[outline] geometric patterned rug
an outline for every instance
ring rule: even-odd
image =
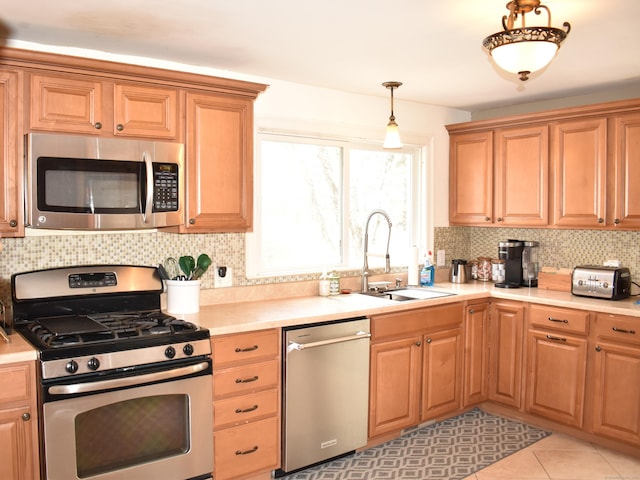
[[[461,415],[418,429],[386,443],[339,459],[287,475],[285,480],[370,480],[413,479],[459,480],[544,438],[551,433],[532,426],[490,414],[476,408]]]

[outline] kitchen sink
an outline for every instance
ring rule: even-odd
[[[361,294],[389,300],[402,302],[407,301],[424,300],[452,296],[456,294],[420,288],[401,288],[399,289],[387,290],[363,292]]]

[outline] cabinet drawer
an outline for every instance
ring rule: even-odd
[[[214,428],[216,429],[226,426],[243,424],[259,418],[275,415],[278,413],[279,397],[279,389],[272,389],[245,395],[214,401]]]
[[[383,338],[399,336],[405,336],[420,332],[429,332],[458,327],[461,325],[463,314],[462,303],[451,304],[376,316],[373,317],[372,326],[372,331],[373,341]]]
[[[269,358],[276,358],[279,354],[279,335],[277,329],[216,337],[212,338],[213,361],[214,367],[226,364],[252,361]]]
[[[531,305],[530,310],[530,326],[538,328],[550,329],[587,335],[589,324],[589,312],[587,311],[537,305]]]
[[[233,478],[258,472],[276,469],[279,467],[279,426],[278,417],[272,417],[263,420],[214,432],[214,479],[221,480]]]
[[[218,398],[231,395],[245,394],[250,392],[268,388],[277,387],[279,376],[279,364],[278,360],[272,360],[270,361],[229,368],[218,371],[214,371],[213,381],[214,397]]]
[[[598,314],[594,326],[594,332],[597,336],[635,344],[640,344],[640,318],[608,314]]]
[[[22,402],[29,403],[31,395],[32,389],[31,385],[33,380],[32,373],[32,366],[29,364],[16,364],[0,368],[0,384],[2,384],[2,388],[0,388],[0,403],[11,402]]]

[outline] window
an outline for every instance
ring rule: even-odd
[[[248,256],[247,275],[252,276],[265,276],[313,273],[334,268],[349,270],[362,268],[364,231],[368,216],[373,210],[382,209],[388,214],[392,223],[390,253],[392,266],[407,266],[409,246],[424,244],[424,228],[420,219],[422,213],[421,148],[411,147],[396,151],[383,150],[381,146],[341,141],[263,133],[258,136],[258,156],[255,174],[255,210],[254,233],[248,236]],[[388,234],[387,222],[382,215],[374,215],[369,224],[369,253],[381,254],[380,258],[370,256],[369,263],[371,269],[383,267]]]

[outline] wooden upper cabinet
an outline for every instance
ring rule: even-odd
[[[18,139],[18,82],[19,75],[17,72],[0,70],[0,235],[5,236],[22,236],[24,227],[21,218],[22,193],[20,171],[21,162],[19,162],[21,148]]]
[[[507,226],[543,226],[548,224],[548,177],[549,173],[548,136],[548,125],[541,125],[529,127],[505,128],[497,130],[495,134],[495,157],[494,202],[495,222]]]
[[[450,163],[449,174],[450,188],[449,215],[450,223],[456,225],[482,225],[491,224],[493,216],[493,131],[483,131],[482,132],[458,134],[450,134]]]
[[[640,113],[623,114],[613,117],[614,159],[615,196],[614,202],[613,224],[617,227],[639,229],[640,225]]]
[[[253,217],[253,100],[212,94],[187,93],[186,101],[187,107],[186,177],[187,181],[187,217],[186,232],[245,232],[251,230]]]
[[[132,84],[104,81],[100,79],[81,79],[75,76],[31,74],[31,96],[30,123],[31,129],[68,133],[165,139],[178,139],[180,131],[179,116],[179,96],[176,88]]]
[[[606,176],[607,154],[607,117],[595,117],[583,119],[558,122],[552,125],[551,150],[554,180],[553,223],[558,226],[599,228],[606,227]]]

